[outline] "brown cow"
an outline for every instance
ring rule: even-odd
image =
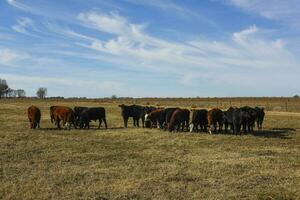
[[[157,126],[159,129],[158,122],[161,116],[162,112],[165,109],[158,109],[156,110],[155,110],[151,112],[150,113],[145,115],[145,120],[146,122],[150,121],[151,122],[151,126],[150,126],[152,129],[153,125],[157,125]]]
[[[219,128],[219,132],[223,131],[222,130],[223,124],[223,111],[217,108],[215,108],[213,109],[209,111],[208,111],[207,115],[209,131],[210,135],[212,132],[212,129],[214,129],[213,131],[216,132],[217,130],[217,124]]]
[[[76,129],[75,121],[74,123],[75,118],[74,117],[74,113],[72,109],[68,107],[64,106],[51,106],[50,109],[50,113],[51,121],[53,124],[53,120],[57,126],[57,128],[61,129],[60,125],[60,121],[63,121],[63,124],[65,128],[70,129],[70,125],[73,124],[73,125]]]
[[[40,109],[35,106],[31,105],[33,106],[31,106],[27,109],[28,117],[30,123],[30,127],[31,129],[35,129],[36,127],[40,128],[40,124],[41,114]]]
[[[184,131],[184,128],[188,129],[189,120],[190,112],[188,109],[178,109],[174,111],[171,117],[170,122],[168,125],[168,129],[170,133],[171,132],[174,131],[176,126],[177,126],[177,131],[179,131],[180,127],[181,126],[182,126],[181,130]]]

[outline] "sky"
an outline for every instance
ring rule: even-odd
[[[254,96],[292,96],[300,93],[300,5],[298,0],[152,0],[50,0],[0,0],[0,78],[5,79],[12,89],[25,89],[27,96],[35,96],[38,87],[47,87],[49,96],[80,97],[109,97],[113,95],[127,97],[197,97]]]

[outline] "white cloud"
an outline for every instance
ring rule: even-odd
[[[111,54],[125,60],[130,59],[136,61],[136,65],[143,67],[166,72],[171,71],[176,74],[180,74],[184,72],[197,74],[199,70],[210,71],[216,69],[230,69],[233,67],[238,69],[249,68],[257,69],[272,68],[279,68],[283,65],[288,68],[294,68],[297,63],[294,57],[284,46],[285,42],[281,39],[269,39],[264,30],[260,29],[255,25],[248,28],[232,34],[232,38],[227,42],[210,41],[201,39],[180,43],[163,40],[149,35],[146,31],[144,26],[129,23],[127,19],[115,14],[108,15],[91,12],[86,14],[81,13],[78,18],[90,27],[112,35],[112,38],[105,40],[93,41],[82,46],[104,53]],[[194,75],[191,77],[199,77]],[[181,81],[186,83],[188,81]]]
[[[10,64],[14,62],[22,57],[20,54],[9,49],[0,49],[0,64],[2,64],[6,65]]]
[[[30,11],[31,10],[29,6],[28,8],[28,6],[24,4],[19,1],[15,0],[6,0],[7,3],[16,8],[22,10],[26,11]]]
[[[16,54],[13,52],[7,49],[3,49],[5,50],[0,50],[0,62],[6,64],[11,62],[17,58],[17,54]]]

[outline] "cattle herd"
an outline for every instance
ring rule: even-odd
[[[141,118],[143,128],[159,128],[163,130],[168,130],[169,132],[182,131],[198,132],[221,133],[224,125],[225,133],[231,132],[236,135],[249,132],[252,132],[256,124],[258,129],[262,129],[262,125],[265,115],[264,108],[244,106],[240,108],[235,107],[231,107],[226,111],[216,108],[210,110],[202,109],[192,109],[192,110],[175,107],[169,108],[165,108],[149,106],[133,105],[119,105],[125,128],[127,128],[129,118],[133,118],[133,126],[138,127]],[[91,121],[99,121],[98,128],[101,128],[102,121],[107,129],[106,114],[105,108],[101,107],[74,107],[74,109],[64,106],[50,106],[50,113],[51,123],[54,123],[59,130],[61,127],[60,123],[61,121],[65,129],[70,129],[72,125],[74,128],[89,129]],[[41,110],[35,106],[30,106],[28,109],[28,117],[31,129],[40,128]],[[192,117],[190,121],[190,114],[192,111]]]

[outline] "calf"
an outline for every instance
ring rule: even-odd
[[[181,127],[181,131],[184,131],[184,128],[187,128],[189,123],[189,119],[190,111],[186,109],[178,109],[174,111],[172,115],[169,123],[168,124],[168,129],[170,133],[176,129],[178,132],[180,129],[180,125]]]
[[[150,127],[153,127],[155,124],[158,128],[159,127],[158,124],[159,121],[161,117],[161,115],[164,110],[165,109],[159,109],[155,110],[151,112],[150,113],[145,115],[145,120],[146,124],[148,122],[150,122]]]
[[[141,118],[143,111],[143,107],[138,105],[125,105],[123,104],[118,106],[121,108],[121,112],[123,119],[124,123],[124,127],[127,128],[129,116],[133,118],[133,124],[135,127],[139,127],[139,119]]]
[[[33,106],[30,106],[27,110],[28,118],[30,123],[30,127],[31,129],[35,129],[36,127],[40,128],[40,124],[41,114],[40,109],[35,106],[31,105]]]
[[[208,111],[205,109],[201,109],[199,110],[192,110],[193,114],[192,116],[192,120],[190,124],[190,132],[193,132],[195,130],[197,133],[199,129],[198,129],[200,125],[200,130],[205,132],[207,131],[207,127],[208,123],[207,116]]]
[[[90,108],[86,109],[81,112],[79,122],[80,120],[80,128],[90,128],[89,124],[91,120],[99,120],[98,130],[101,126],[102,121],[104,122],[106,130],[107,128],[106,115],[105,108],[101,107],[93,107],[95,108]]]
[[[219,132],[223,131],[222,130],[223,124],[223,111],[217,108],[215,108],[213,109],[208,111],[207,116],[209,131],[210,135],[212,132],[212,128],[214,133],[215,132],[217,131],[217,124],[219,128]]]
[[[156,110],[156,107],[150,106],[144,106],[142,110],[140,118],[141,118],[142,122],[143,129],[145,127],[149,127],[152,126],[148,123],[151,121],[147,120],[149,121],[146,121],[145,116],[155,110]]]

